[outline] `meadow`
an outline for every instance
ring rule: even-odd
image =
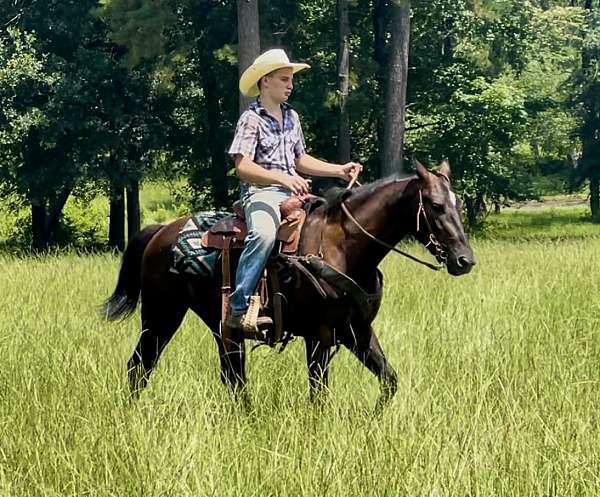
[[[491,228],[472,242],[479,263],[471,274],[458,278],[434,272],[391,254],[383,263],[386,285],[383,306],[375,325],[386,354],[399,375],[399,391],[381,416],[372,413],[379,392],[377,381],[343,348],[333,360],[329,396],[322,407],[309,403],[303,343],[296,339],[282,355],[264,346],[249,354],[248,365],[251,412],[243,411],[219,381],[217,349],[206,327],[190,314],[165,352],[148,388],[135,403],[128,398],[125,364],[138,338],[139,314],[120,324],[106,324],[98,318],[98,305],[113,291],[120,259],[115,255],[56,254],[44,257],[0,256],[0,496],[9,496],[422,496],[596,496],[600,487],[599,373],[600,357],[600,228],[570,219],[584,215],[575,208],[508,212],[492,220]]]

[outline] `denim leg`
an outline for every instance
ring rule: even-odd
[[[265,188],[249,194],[244,199],[244,207],[248,232],[238,266],[235,283],[235,290],[230,297],[230,305],[232,314],[244,314],[249,304],[249,298],[255,291],[269,256],[273,250],[280,221],[280,214],[279,205],[291,195],[281,189]]]

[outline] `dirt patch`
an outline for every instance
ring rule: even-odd
[[[563,199],[550,199],[539,201],[532,201],[520,202],[512,204],[510,208],[519,209],[529,209],[560,207],[569,207],[584,206],[588,205],[588,199],[582,198],[565,198]]]

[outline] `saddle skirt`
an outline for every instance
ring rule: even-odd
[[[226,248],[242,248],[248,232],[243,209],[240,200],[233,204],[234,214],[222,219],[209,228],[202,237],[202,245],[207,248],[212,248],[222,250]],[[280,205],[281,221],[277,235],[277,240],[281,241],[281,253],[293,254],[297,252],[302,228],[306,219],[305,204],[319,198],[312,195],[307,195],[300,197],[292,196]]]

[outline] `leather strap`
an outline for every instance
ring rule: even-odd
[[[280,341],[283,333],[283,318],[282,305],[283,305],[279,279],[279,271],[276,265],[272,265],[269,270],[269,274],[271,286],[273,309],[274,330],[271,339],[272,343],[276,343]]]
[[[362,233],[377,243],[399,254],[404,256],[429,268],[433,270],[437,271],[443,268],[443,265],[437,265],[437,266],[421,260],[381,240],[377,238],[367,231],[352,215],[344,202],[342,202],[341,207],[346,216],[360,229]]]
[[[369,294],[362,289],[352,278],[336,269],[319,257],[309,255],[303,259],[315,272],[318,276],[328,283],[335,289],[341,291],[342,295],[348,296],[354,303],[359,316],[367,323],[374,317],[374,306],[381,301],[382,291],[382,274],[377,269],[378,289],[375,294]]]
[[[310,282],[319,294],[322,299],[327,298],[327,293],[320,284],[315,277],[300,261],[301,257],[284,255],[280,254],[284,261],[288,262],[300,271]]]
[[[229,299],[231,291],[230,261],[230,249],[231,239],[229,236],[224,242],[224,246],[222,252],[222,288],[221,286],[222,301],[221,318],[223,327],[227,319],[229,312]]]

